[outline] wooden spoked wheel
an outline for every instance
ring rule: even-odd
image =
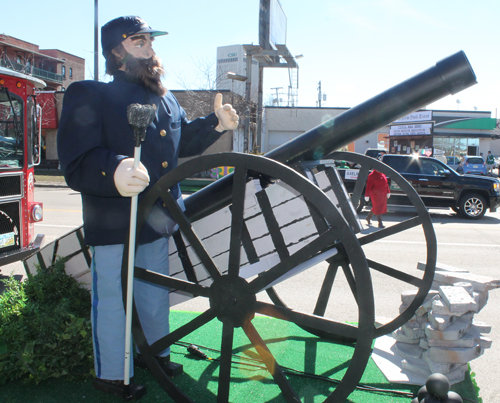
[[[360,243],[337,209],[323,192],[300,174],[284,165],[263,157],[236,153],[223,153],[199,157],[181,165],[160,179],[138,205],[137,240],[154,206],[161,202],[168,210],[179,226],[179,230],[202,264],[206,277],[204,282],[157,274],[135,266],[135,278],[207,299],[211,307],[188,323],[166,335],[151,345],[147,341],[134,305],[133,326],[133,337],[152,373],[160,384],[176,402],[193,402],[187,392],[180,389],[164,372],[154,357],[165,349],[216,318],[222,322],[222,333],[217,402],[228,402],[231,382],[231,357],[235,328],[241,327],[268,369],[287,402],[299,402],[298,393],[292,387],[277,361],[251,321],[256,313],[291,322],[308,329],[357,340],[352,358],[345,365],[349,367],[341,381],[324,402],[344,402],[360,380],[370,356],[374,327],[374,309],[370,273]],[[242,245],[246,224],[245,209],[246,189],[249,178],[265,177],[267,182],[276,180],[276,186],[283,183],[303,198],[316,213],[315,220],[319,223],[316,235],[306,244],[252,278],[242,278],[241,273],[242,252],[249,253]],[[257,294],[311,259],[319,256],[333,248],[341,249],[351,263],[351,274],[358,285],[354,291],[358,304],[358,317],[356,326],[317,315],[299,312],[292,309],[259,300]],[[227,265],[216,264],[203,241],[193,230],[193,225],[171,195],[169,189],[194,174],[221,166],[235,167],[232,176],[231,221]],[[273,229],[272,209],[264,209],[270,233],[279,231],[279,226]],[[126,272],[128,251],[124,251],[123,271]],[[123,280],[124,295],[126,291],[126,277],[122,276]]]

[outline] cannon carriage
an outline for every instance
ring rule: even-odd
[[[168,287],[171,292],[171,306],[187,298],[206,298],[209,307],[192,320],[153,343],[148,344],[134,307],[132,333],[142,355],[158,382],[176,402],[194,402],[191,396],[167,376],[155,358],[157,354],[213,320],[222,322],[217,402],[230,402],[231,361],[235,329],[241,328],[255,349],[288,403],[301,401],[278,362],[252,322],[255,315],[263,315],[291,322],[320,337],[343,343],[353,343],[355,347],[344,376],[324,402],[343,402],[359,383],[370,356],[373,338],[392,332],[412,317],[431,287],[436,262],[437,246],[431,220],[422,202],[410,184],[394,170],[377,160],[354,153],[338,152],[335,158],[357,162],[361,167],[353,194],[348,194],[334,168],[313,173],[301,167],[301,161],[321,157],[389,123],[446,95],[458,92],[476,83],[474,73],[462,51],[439,62],[435,66],[315,128],[263,156],[229,153],[202,156],[183,164],[160,179],[138,205],[137,235],[149,219],[154,205],[160,201],[167,207],[179,228],[173,239],[170,258],[170,276],[161,275],[135,266],[134,278]],[[415,208],[416,216],[376,232],[366,234],[355,210],[370,169],[378,169],[405,191]],[[365,249],[395,234],[417,230],[422,234],[425,246],[421,249],[427,269],[419,274],[393,267],[389,263],[371,259]],[[417,289],[416,296],[408,308],[381,324],[375,324],[376,311],[372,278],[375,274]],[[167,190],[191,175],[219,166],[233,166],[234,173],[184,199],[185,208],[181,208]],[[320,264],[325,275],[317,290],[307,293],[312,300],[309,311],[298,312],[293,299],[284,294],[280,285],[299,276],[307,276],[308,270],[317,270]],[[348,320],[336,306],[335,283],[347,284],[354,317]],[[123,287],[126,294],[126,270],[128,266],[126,250],[123,263]]]

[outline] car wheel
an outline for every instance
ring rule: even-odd
[[[364,198],[360,198],[360,200],[357,206],[354,206],[356,211],[358,214],[361,213],[366,204]]]
[[[483,196],[478,194],[472,193],[462,197],[459,203],[459,210],[463,217],[470,219],[478,219],[484,216],[487,208],[486,202]]]

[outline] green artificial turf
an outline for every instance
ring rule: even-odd
[[[281,366],[342,380],[355,347],[335,344],[321,339],[303,330],[292,323],[265,317],[256,317],[252,322]],[[217,393],[219,364],[217,360],[219,353],[205,348],[220,349],[222,324],[216,319],[187,336],[182,341],[198,345],[202,351],[215,360],[209,361],[199,359],[187,353],[186,347],[175,345],[171,347],[171,359],[184,365],[184,374],[174,379],[181,390],[197,403],[206,403],[217,402]],[[103,403],[121,402],[120,398],[104,394],[93,389],[90,380],[82,381],[53,380],[36,385],[15,382],[0,387],[0,403],[78,403],[82,402]],[[272,378],[266,370],[241,364],[233,364],[231,374],[230,401],[235,403],[286,402]],[[287,378],[303,403],[323,402],[335,389],[335,383],[292,375]],[[390,390],[416,393],[420,387],[389,383],[371,359],[365,370],[361,383],[370,386]],[[141,402],[173,402],[148,371],[136,368],[135,381],[147,386],[148,392]],[[361,403],[410,403],[412,399],[408,397],[397,396],[389,393],[355,390],[346,402]],[[237,328],[232,349],[235,354],[257,359],[257,354],[242,330]],[[463,397],[479,401],[472,382],[469,376],[464,381],[451,388]],[[171,326],[172,330],[191,320],[198,314],[180,311],[171,311]],[[241,358],[234,357],[234,361],[245,362]]]

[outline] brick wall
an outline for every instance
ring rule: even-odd
[[[64,64],[59,64],[57,74],[63,75],[63,81],[62,88],[63,86],[66,90],[72,82],[84,80],[85,78],[85,59],[62,51],[57,49],[43,49],[39,52],[49,56],[60,59],[65,60]],[[63,74],[63,65],[65,70]]]

